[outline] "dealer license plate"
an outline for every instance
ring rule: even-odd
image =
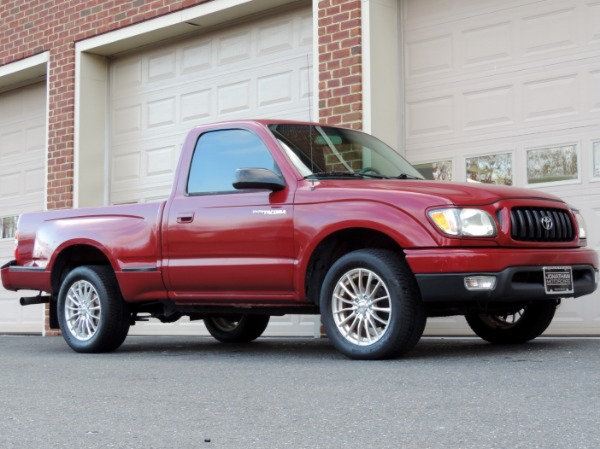
[[[570,266],[554,266],[552,267],[543,267],[544,277],[545,293],[551,295],[570,294],[574,293],[572,270]]]

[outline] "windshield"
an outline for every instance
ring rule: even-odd
[[[323,126],[303,124],[273,124],[268,126],[303,177],[308,178],[360,178],[393,179],[424,179],[422,175],[401,156],[385,144],[374,137],[358,131]]]

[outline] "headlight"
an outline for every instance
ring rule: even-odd
[[[578,225],[578,234],[580,239],[586,239],[587,237],[587,230],[584,218],[583,217],[579,211],[575,209],[571,209],[574,214],[576,218]]]
[[[491,215],[485,211],[478,209],[464,208],[466,209],[450,208],[445,208],[428,211],[429,216],[435,225],[443,232],[449,235],[467,237],[494,237],[497,233],[495,224]]]

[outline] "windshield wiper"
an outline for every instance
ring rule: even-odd
[[[371,173],[350,172],[340,171],[324,171],[322,172],[316,172],[311,174],[304,177],[304,179],[327,178],[358,178],[362,179],[366,177],[370,178],[383,179],[389,179],[389,177],[382,175]]]
[[[401,173],[400,175],[395,178],[398,179],[410,179],[417,180],[421,180],[424,179],[413,175],[410,175],[405,173]]]
[[[327,178],[363,178],[360,174],[352,172],[338,171],[324,171],[320,172],[315,172],[311,174],[304,177],[304,179]]]

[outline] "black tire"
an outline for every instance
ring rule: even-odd
[[[266,328],[270,319],[270,315],[224,315],[222,316],[211,316],[204,319],[205,326],[211,335],[217,340],[224,343],[245,343],[253,341],[262,335]]]
[[[122,297],[115,277],[110,267],[100,266],[81,266],[71,271],[64,280],[61,286],[58,298],[58,320],[63,337],[69,346],[78,353],[93,353],[110,352],[118,348],[126,338],[130,325],[130,318],[129,309]]]
[[[332,265],[325,278],[320,299],[321,318],[329,339],[338,350],[349,358],[366,360],[395,358],[407,352],[414,347],[421,337],[426,323],[424,308],[414,276],[403,258],[391,251],[375,249],[365,249],[351,252],[343,256]]]
[[[514,344],[523,343],[534,339],[542,334],[550,324],[554,316],[558,304],[554,301],[536,301],[515,312],[501,315],[480,313],[470,313],[465,316],[467,322],[476,335],[489,342],[495,344]]]

